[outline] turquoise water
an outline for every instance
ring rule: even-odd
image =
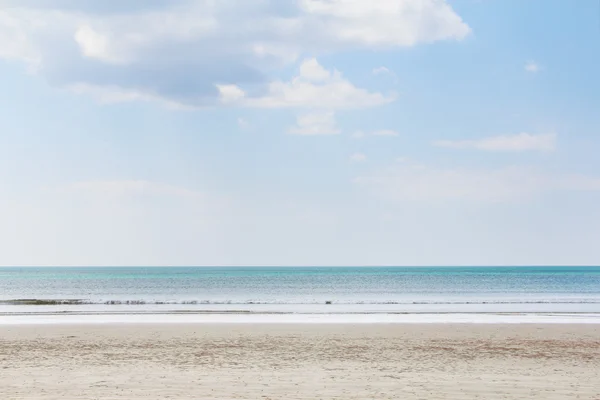
[[[131,311],[207,311],[286,312],[523,312],[600,312],[600,267],[492,267],[470,268],[445,267],[427,268],[220,268],[182,268],[178,267],[158,268],[0,268],[0,313],[29,312],[88,311],[92,312]]]

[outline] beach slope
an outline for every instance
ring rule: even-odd
[[[5,399],[201,399],[546,399],[600,399],[600,325],[489,325],[481,324],[269,325],[203,324],[169,325],[121,324],[123,325],[0,326],[0,398]]]

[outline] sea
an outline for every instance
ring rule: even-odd
[[[383,323],[406,322],[563,322],[600,323],[600,267],[541,267],[128,267],[0,268],[0,324],[38,323],[177,322],[286,322],[295,323],[310,322]]]

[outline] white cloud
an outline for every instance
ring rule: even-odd
[[[339,134],[340,130],[336,125],[335,116],[333,112],[318,112],[316,113],[310,113],[298,116],[296,125],[288,129],[288,133],[300,135],[326,135]]]
[[[361,153],[355,153],[350,156],[351,161],[356,162],[362,162],[366,161],[367,158],[366,155],[365,155]]]
[[[600,191],[600,178],[577,175],[554,175],[529,168],[516,166],[494,169],[445,168],[404,161],[388,168],[355,178],[356,183],[390,200],[397,201],[435,201],[491,202],[521,201],[546,192],[565,191]]]
[[[225,104],[235,103],[238,102],[246,97],[245,93],[242,89],[235,85],[216,85],[220,95],[220,101]]]
[[[88,26],[81,26],[75,33],[74,39],[78,44],[81,50],[82,54],[86,57],[98,59],[110,63],[120,63],[124,61],[110,52],[111,48],[111,44],[108,38],[98,33]]]
[[[526,63],[524,67],[525,71],[532,73],[536,73],[539,72],[540,68],[540,67],[537,63],[533,61],[530,61]]]
[[[316,59],[307,59],[300,66],[300,73],[289,82],[277,81],[270,83],[266,94],[256,97],[248,97],[242,89],[234,85],[217,85],[222,103],[259,108],[319,108],[331,110],[336,109],[366,108],[382,105],[394,101],[394,95],[386,96],[382,94],[355,87],[352,83],[343,78],[342,74],[338,70],[329,71],[322,67]]]
[[[129,100],[144,100],[145,95],[163,99],[164,104],[177,103],[190,107],[213,105],[222,99],[223,90],[227,91],[230,100],[244,92],[249,98],[261,97],[259,93],[268,93],[257,106],[270,107],[303,105],[305,96],[324,93],[314,88],[320,85],[347,96],[365,95],[349,83],[325,70],[315,61],[302,64],[301,82],[270,82],[274,72],[295,62],[301,57],[353,50],[410,46],[442,40],[462,40],[471,30],[444,0],[372,0],[270,0],[252,1],[228,0],[204,0],[173,2],[105,2],[24,1],[3,0],[6,7],[0,8],[0,57],[21,60],[33,66],[51,82],[61,86],[84,85],[95,87],[117,88],[123,93],[137,93],[142,95],[130,96]],[[384,101],[380,96],[366,100],[371,104]]]
[[[211,6],[205,1],[201,1],[194,5],[191,1],[189,7],[175,6],[169,10],[164,10],[112,16],[103,18],[87,16],[84,20],[79,20],[74,36],[82,55],[99,61],[118,64],[132,64],[146,57],[144,53],[161,42],[180,44],[189,41],[193,41],[207,37],[214,33],[218,27],[218,22],[211,13]]]
[[[301,65],[300,68],[300,73],[299,77],[304,79],[310,82],[325,82],[330,81],[332,77],[332,73],[319,64],[316,58],[306,59]]]
[[[521,133],[512,135],[504,135],[474,140],[442,140],[434,141],[433,145],[439,147],[443,147],[455,149],[471,149],[487,151],[508,152],[539,151],[547,152],[555,150],[556,144],[556,134],[538,134]]]
[[[9,13],[0,9],[0,58],[21,60],[25,62],[30,66],[40,64],[41,56],[34,43],[35,39],[35,21],[31,18],[24,18],[20,12]]]
[[[372,1],[354,0],[301,0],[300,4],[310,15],[323,18],[330,22],[322,28],[326,35],[340,41],[361,44],[368,46],[411,46],[421,42],[431,42],[444,39],[461,39],[471,32],[469,28],[445,1],[427,0],[410,0],[398,1],[376,0]]]

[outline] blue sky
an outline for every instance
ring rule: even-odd
[[[202,0],[105,2],[75,0],[0,0],[0,265],[463,265],[600,264],[600,78],[600,4],[595,0],[448,0],[224,0],[217,2]]]

